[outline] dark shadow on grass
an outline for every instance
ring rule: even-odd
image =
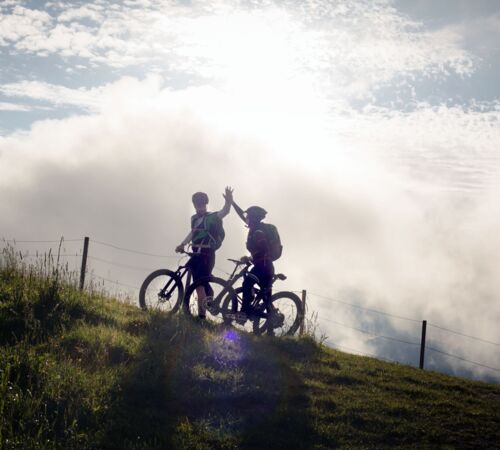
[[[193,347],[183,354],[172,380],[176,392],[183,392],[172,399],[173,411],[182,424],[190,423],[190,436],[186,436],[186,427],[176,430],[172,444],[176,449],[205,444],[210,448],[308,448],[311,434],[307,389],[298,372],[293,369],[288,354],[280,348],[275,339],[257,338],[220,327],[204,334],[201,348]],[[297,351],[297,341],[293,341],[292,346]]]
[[[107,449],[146,448],[150,449],[170,448],[170,437],[173,419],[170,413],[169,402],[168,379],[172,363],[172,345],[178,331],[178,321],[169,319],[161,314],[153,314],[148,317],[147,325],[141,325],[144,336],[144,343],[134,363],[130,365],[130,369],[116,385],[113,390],[110,410],[104,415],[103,420],[105,424],[103,433],[98,448]]]
[[[311,345],[292,341],[288,343],[274,339],[259,338],[191,320],[182,316],[170,318],[159,315],[152,315],[144,335],[145,341],[138,360],[114,389],[112,407],[105,417],[106,427],[100,443],[102,449],[148,448],[310,448],[312,434],[308,392],[299,372],[292,368],[292,361],[300,355],[310,355]]]

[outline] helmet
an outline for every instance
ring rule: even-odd
[[[267,213],[268,212],[264,209],[258,206],[251,206],[244,212],[246,213],[248,218],[251,218],[255,220],[260,221],[264,219]]]
[[[209,201],[208,196],[206,193],[202,192],[197,192],[192,195],[192,200],[193,204],[200,205],[204,205],[208,204]]]

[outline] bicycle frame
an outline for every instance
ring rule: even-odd
[[[243,263],[240,261],[229,259],[228,260],[236,264],[230,276],[226,281],[226,286],[213,301],[218,305],[226,294],[232,290],[236,282],[247,274],[251,263]],[[252,301],[252,305],[256,306],[261,299],[267,304],[265,297],[271,298],[272,294],[272,287],[265,292],[265,294],[259,285],[259,293],[255,295]],[[232,308],[235,313],[238,308],[238,302],[242,304],[242,299],[237,295],[234,294]],[[278,279],[282,279],[280,275],[275,275],[272,281],[272,285]],[[244,267],[237,273],[239,265],[244,265]]]
[[[182,281],[187,272],[187,277],[185,287],[186,290],[191,283],[191,273],[189,269],[185,266],[179,266],[177,270],[176,269],[175,275]],[[161,290],[159,294],[162,298],[163,297],[169,298],[175,288],[175,278],[171,278]]]
[[[191,283],[192,279],[191,272],[187,264],[183,264],[185,265],[180,265],[174,273],[180,279],[182,283],[184,277],[187,272],[187,278],[185,284],[183,284],[184,288],[184,293],[186,292]],[[175,288],[175,282],[173,278],[171,278],[164,287],[160,291],[159,295],[163,297],[169,298]],[[191,257],[195,254],[185,251],[181,253],[183,253],[188,256]]]

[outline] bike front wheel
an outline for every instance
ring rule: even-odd
[[[219,324],[224,323],[224,318],[222,314],[222,305],[225,298],[232,298],[236,295],[233,288],[227,285],[226,281],[218,277],[208,276],[200,279],[190,285],[186,292],[183,304],[183,308],[184,312],[195,317],[204,315],[208,321]]]
[[[291,292],[284,291],[275,293],[271,298],[271,306],[267,310],[266,317],[254,321],[253,326],[254,333],[259,335],[266,332],[277,337],[294,335],[298,330],[303,319],[304,315],[301,299],[295,294]]]
[[[148,275],[142,284],[139,293],[139,304],[141,308],[145,310],[151,309],[155,309],[174,314],[178,309],[184,295],[184,288],[181,280],[176,273],[166,269],[161,269],[155,271]]]

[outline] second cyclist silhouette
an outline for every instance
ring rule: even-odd
[[[243,303],[241,312],[243,315],[242,319],[258,315],[260,311],[254,311],[251,306],[253,286],[257,283],[266,295],[264,297],[268,302],[270,298],[273,277],[275,272],[273,261],[277,260],[282,254],[282,247],[279,234],[277,229],[274,225],[262,222],[268,212],[260,206],[251,206],[245,211],[237,205],[232,198],[232,204],[239,217],[245,222],[249,229],[246,245],[248,251],[250,252],[253,265],[252,269],[246,274],[243,283]],[[266,308],[270,305],[266,304]]]

